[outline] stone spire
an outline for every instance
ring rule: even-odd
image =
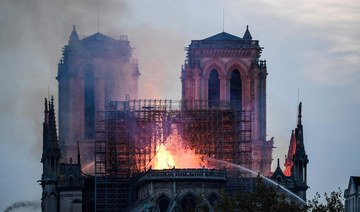
[[[55,116],[54,103],[54,99],[52,96],[50,101],[48,101],[45,97],[45,109],[44,113],[43,134],[43,152],[42,161],[46,155],[53,154],[50,156],[53,156],[57,158],[60,158],[60,151],[58,143],[56,124]]]
[[[303,138],[303,133],[302,116],[302,103],[300,102],[298,110],[298,119],[297,128],[295,129],[296,145],[297,146],[295,155],[296,154],[306,155],[305,150]]]
[[[43,165],[43,171],[41,180],[39,181],[42,187],[42,204],[41,202],[42,211],[46,212],[51,211],[57,211],[58,206],[57,199],[56,189],[57,183],[56,183],[60,169],[60,160],[61,156],[60,149],[58,143],[56,126],[54,104],[54,100],[51,96],[51,101],[45,100],[44,120],[43,127],[43,151],[41,161]]]
[[[252,37],[249,31],[249,28],[247,24],[246,29],[246,30],[243,37],[244,40],[252,40]]]
[[[73,25],[73,29],[70,36],[69,41],[69,43],[73,43],[79,41],[79,37],[76,31],[75,25]]]
[[[308,157],[305,151],[303,135],[302,114],[302,104],[300,101],[298,112],[298,121],[297,126],[295,130],[296,146],[296,150],[292,160],[293,160],[293,164],[291,176],[293,177],[296,183],[294,188],[297,192],[298,196],[299,196],[304,200],[306,201],[306,190],[308,189],[307,182],[307,167],[308,161],[309,163]]]

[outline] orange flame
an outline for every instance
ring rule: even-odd
[[[152,165],[153,169],[167,169],[175,167],[178,168],[198,168],[202,167],[206,165],[200,156],[196,155],[194,150],[189,149],[191,148],[186,148],[183,141],[177,131],[178,130],[173,130],[172,134],[170,135],[164,143],[162,143],[157,146],[157,153],[154,160]]]

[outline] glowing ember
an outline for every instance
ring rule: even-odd
[[[172,134],[170,135],[164,143],[158,144],[157,149],[157,153],[154,160],[152,164],[152,169],[167,169],[175,167],[176,168],[198,168],[202,167],[206,165],[200,156],[196,155],[194,150],[192,150],[188,147],[186,147],[180,136],[176,130],[173,130]]]
[[[293,156],[295,155],[296,151],[296,138],[293,130],[292,132],[290,142],[290,144],[287,157],[286,156],[285,167],[286,167],[284,171],[284,175],[289,177],[290,175],[291,177],[292,168],[294,164],[293,161]]]
[[[94,172],[94,167],[95,169],[94,164],[94,162],[92,162],[86,165],[82,168],[82,172],[88,174],[93,174]]]

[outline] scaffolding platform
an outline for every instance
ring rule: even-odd
[[[175,131],[180,134],[182,142],[199,156],[217,159],[247,167],[251,167],[252,159],[252,117],[251,111],[243,111],[237,102],[221,102],[210,104],[206,101],[183,101],[161,100],[132,100],[112,102],[108,104],[106,111],[97,112],[95,154],[95,193],[96,211],[120,211],[124,209],[136,200],[136,178],[148,170],[150,162],[156,154],[157,145],[166,142],[171,133]]]

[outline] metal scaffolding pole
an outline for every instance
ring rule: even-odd
[[[95,149],[95,197],[96,211],[121,211],[136,200],[136,177],[148,169],[151,161],[156,154],[158,144],[164,143],[174,130],[178,132],[186,146],[194,150],[200,156],[219,159],[251,168],[252,159],[251,130],[251,111],[242,111],[232,102],[220,102],[214,107],[209,107],[208,101],[191,101],[153,100],[132,100],[120,102],[111,102],[105,111],[97,112],[97,125]]]

